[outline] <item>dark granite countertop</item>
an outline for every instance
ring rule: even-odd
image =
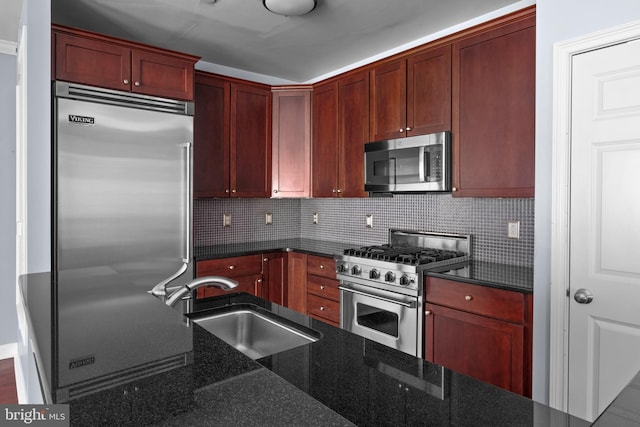
[[[78,318],[79,330],[89,323],[95,328],[81,338],[96,344],[91,363],[75,365],[71,363],[77,343],[59,340],[66,333],[56,321],[56,310],[35,311],[51,305],[51,290],[55,281],[47,274],[24,276],[21,281],[21,293],[26,304],[40,363],[51,366],[43,374],[54,402],[70,404],[72,425],[137,425],[152,424],[172,426],[209,425],[363,425],[415,425],[542,426],[552,420],[556,426],[584,426],[588,423],[520,396],[381,345],[273,303],[246,294],[236,293],[197,302],[193,318],[232,304],[254,304],[291,322],[318,331],[322,336],[319,341],[255,360],[249,358],[150,295],[142,295],[139,302],[144,308],[136,321],[111,315],[108,309],[87,310],[94,319]],[[71,369],[89,374],[84,378],[68,385],[61,382]],[[165,333],[165,327],[172,327],[172,336]]]
[[[527,293],[533,293],[533,269],[529,267],[518,266],[482,261],[474,261],[469,264],[444,269],[437,272],[429,272],[428,275],[480,285]],[[357,244],[307,239],[287,239],[283,240],[267,241],[195,247],[195,257],[197,261],[279,251],[293,251],[315,255],[331,257],[343,253],[344,249],[357,247]]]

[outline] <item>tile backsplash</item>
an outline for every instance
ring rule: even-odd
[[[430,194],[426,195],[398,195],[394,197],[339,199],[210,199],[196,200],[194,206],[194,233],[196,246],[296,238],[318,239],[349,243],[355,246],[386,243],[388,239],[388,228],[394,228],[466,234],[473,235],[473,257],[479,260],[525,266],[533,266],[534,216],[534,199],[453,198],[450,194]],[[520,239],[507,238],[507,225],[509,221],[520,221]],[[231,214],[231,227],[223,227],[223,214]],[[265,213],[272,213],[273,224],[265,225]],[[373,215],[373,228],[367,228],[366,215]],[[318,224],[313,224],[313,214],[318,214]]]

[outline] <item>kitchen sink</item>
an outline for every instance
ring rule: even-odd
[[[294,323],[252,304],[239,304],[221,308],[200,317],[192,317],[192,321],[218,337],[254,360],[273,354],[318,341],[322,337],[319,332]]]

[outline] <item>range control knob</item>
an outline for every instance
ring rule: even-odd
[[[336,269],[338,273],[345,273],[348,269],[346,265],[347,264],[338,264]]]
[[[394,273],[390,271],[386,273],[385,277],[385,281],[388,282],[394,282],[396,277]]]
[[[360,275],[362,271],[361,267],[356,265],[354,265],[351,270],[352,275]]]
[[[399,281],[400,285],[405,286],[409,286],[411,283],[411,279],[405,274],[404,274],[400,277]]]
[[[376,269],[372,269],[369,274],[369,278],[372,279],[379,279],[380,277],[380,272]]]

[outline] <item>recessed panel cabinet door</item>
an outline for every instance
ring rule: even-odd
[[[523,371],[524,349],[524,327],[519,325],[444,307],[433,304],[425,304],[425,345],[425,359],[458,372],[520,394],[524,393]]]
[[[328,84],[318,86],[314,88],[313,99],[313,128],[312,151],[312,197],[335,197],[338,186],[337,178],[338,158],[338,85],[336,81]]]
[[[54,33],[55,41],[55,79],[117,90],[129,91],[131,87],[130,75],[131,58],[130,60],[131,49],[120,45],[61,33]]]
[[[194,87],[193,66],[192,62],[183,60],[165,55],[148,51],[133,49],[131,55],[131,91],[155,96],[179,99],[189,100],[193,99]]]
[[[231,197],[270,197],[271,189],[271,116],[272,100],[270,90],[260,88],[248,85],[231,84]]]
[[[534,197],[535,141],[535,18],[528,18],[458,42],[453,45],[453,125],[452,144],[454,196],[485,197]]]
[[[371,72],[371,101],[370,105],[371,127],[370,140],[375,141],[403,137],[405,136],[406,121],[407,79],[407,66],[406,59],[402,58],[376,67]]]
[[[228,197],[230,185],[229,158],[230,148],[229,144],[230,118],[229,108],[230,102],[230,86],[228,82],[208,76],[196,74],[195,102],[196,106],[194,117],[194,164],[193,181],[195,197]]]

